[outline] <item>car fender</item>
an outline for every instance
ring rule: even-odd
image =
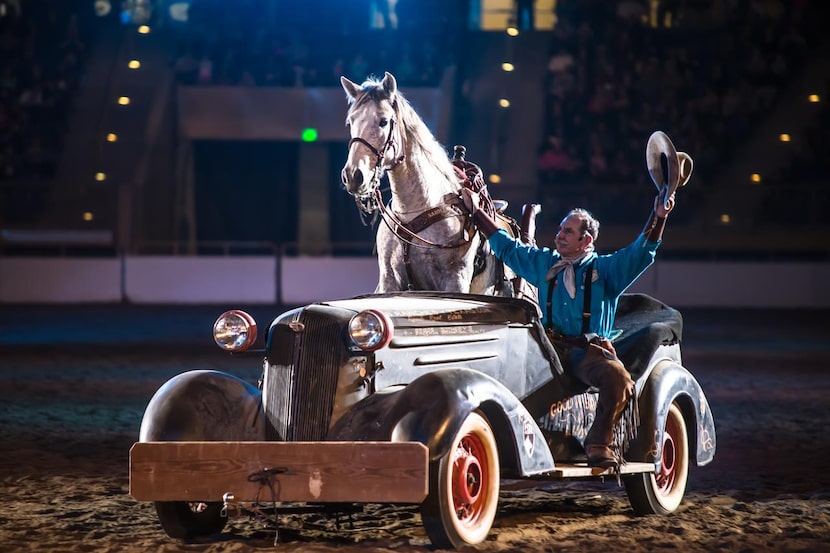
[[[489,421],[497,441],[503,474],[514,476],[527,476],[550,471],[555,467],[553,457],[541,431],[531,415],[516,397],[500,382],[481,372],[464,368],[449,368],[426,373],[407,385],[376,393],[359,403],[339,421],[330,434],[330,440],[380,440],[421,442],[429,448],[430,460],[436,460],[448,453],[454,437],[469,414],[477,409],[483,412]]]
[[[266,420],[262,411],[261,391],[251,384],[235,376],[223,372],[211,370],[194,370],[177,375],[166,382],[152,397],[145,411],[140,428],[139,442],[160,441],[260,441],[265,439]]]
[[[695,453],[694,458],[698,466],[706,465],[713,460],[716,447],[716,437],[713,417],[710,406],[700,385],[691,373],[680,364],[668,359],[657,363],[649,373],[642,385],[638,396],[640,423],[638,435],[631,445],[626,455],[627,460],[645,462],[654,462],[658,471],[662,453],[663,433],[668,411],[672,403],[676,402],[681,410],[687,427],[691,447]]]

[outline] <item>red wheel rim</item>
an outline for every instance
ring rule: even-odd
[[[672,490],[677,477],[676,471],[677,469],[676,460],[677,452],[675,442],[675,437],[679,431],[676,427],[676,422],[669,416],[662,441],[661,470],[655,475],[655,479],[659,492],[663,495],[669,494]]]
[[[486,450],[480,438],[474,434],[468,434],[461,439],[454,455],[452,470],[452,494],[454,510],[460,522],[467,524],[474,524],[480,517],[486,505],[486,498],[488,497],[489,473]]]

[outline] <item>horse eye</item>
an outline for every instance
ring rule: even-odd
[[[389,122],[390,121],[386,118],[381,118],[379,125],[381,127],[386,127]]]

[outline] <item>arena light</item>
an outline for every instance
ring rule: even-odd
[[[509,62],[503,62],[502,65],[502,70],[506,72],[512,72],[515,68],[513,64]]]
[[[94,3],[94,8],[96,15],[100,17],[104,17],[108,15],[111,11],[111,2],[108,0],[96,0]]]
[[[106,174],[102,172],[97,172],[94,177],[96,181],[101,182],[105,181],[106,179]]]
[[[187,23],[189,19],[189,11],[190,1],[185,2],[173,2],[169,5],[168,10],[169,16],[171,20],[181,23]]]
[[[94,214],[93,213],[89,211],[85,211],[82,215],[82,219],[87,222],[91,222],[94,218]]]
[[[501,181],[501,176],[498,174],[493,174],[489,175],[489,181],[494,184],[499,184]]]
[[[109,142],[116,142],[118,139],[118,137],[116,133],[108,133],[106,137],[106,140]]]
[[[138,25],[145,25],[151,20],[155,2],[154,0],[125,0],[120,3],[120,12],[119,17],[122,24],[127,25],[133,24]]]
[[[808,101],[812,103],[816,103],[820,102],[820,96],[817,94],[810,94],[808,97]]]
[[[125,106],[130,104],[130,98],[126,96],[122,96],[117,99],[118,104],[123,105]]]
[[[149,34],[150,32],[150,27],[146,25],[140,25],[136,31],[140,34]]]
[[[139,69],[141,65],[140,61],[138,60],[133,59],[128,62],[128,67],[131,69]]]
[[[505,108],[507,108],[511,106],[510,101],[506,98],[501,98],[500,100],[499,98],[499,103],[500,107]]]
[[[721,224],[727,225],[731,224],[731,216],[725,213],[720,215],[720,220]]]
[[[316,128],[304,128],[301,134],[301,138],[303,142],[316,142],[318,139],[318,132]]]
[[[761,175],[757,173],[754,173],[750,175],[750,181],[754,183],[760,183],[762,180]]]
[[[782,142],[790,142],[791,140],[791,136],[787,133],[783,133],[779,135],[779,140]]]
[[[514,37],[519,35],[519,31],[517,27],[515,25],[511,24],[506,28],[506,32],[509,36]]]

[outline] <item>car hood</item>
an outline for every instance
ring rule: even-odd
[[[450,324],[489,323],[527,324],[537,319],[537,307],[527,300],[471,294],[426,292],[420,291],[409,291],[396,293],[363,295],[352,298],[324,302],[320,304],[356,312],[368,309],[374,309],[382,312],[392,319],[396,327],[421,326],[432,324],[446,325]]]

